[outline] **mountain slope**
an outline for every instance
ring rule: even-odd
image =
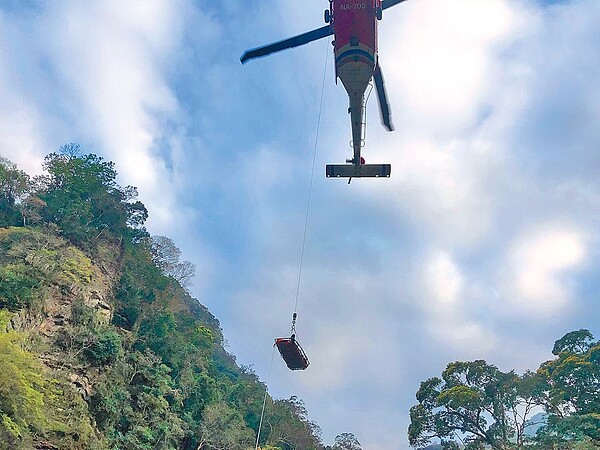
[[[77,146],[71,144],[45,158],[46,175],[32,179],[8,162],[0,159],[0,345],[0,369],[4,375],[0,381],[0,449],[205,449],[214,448],[243,449],[254,448],[265,387],[253,372],[236,366],[235,358],[224,349],[224,340],[218,320],[183,288],[175,266],[190,271],[190,264],[179,261],[177,247],[162,244],[170,240],[150,236],[143,227],[148,212],[136,198],[135,188],[118,186],[113,164],[95,155],[81,155]],[[283,449],[322,449],[317,425],[309,421],[303,403],[294,397],[288,400],[268,400],[260,445]]]

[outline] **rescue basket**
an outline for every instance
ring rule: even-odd
[[[278,350],[287,366],[290,370],[304,370],[308,367],[310,363],[299,342],[296,340],[294,334],[289,338],[279,338],[275,339],[275,345],[277,346]]]

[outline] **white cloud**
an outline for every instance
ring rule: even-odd
[[[0,86],[0,96],[3,100],[0,109],[0,154],[17,164],[20,169],[25,171],[32,176],[41,172],[42,157],[40,155],[39,150],[42,146],[40,137],[37,132],[37,117],[36,113],[26,106],[12,100],[10,93],[4,92]]]
[[[174,197],[173,189],[164,187],[171,185],[170,176],[154,147],[157,140],[161,138],[165,121],[177,119],[177,102],[165,79],[165,61],[179,41],[181,18],[177,16],[178,7],[165,2],[140,2],[124,5],[120,2],[112,1],[92,4],[75,3],[62,3],[48,11],[40,35],[48,44],[47,51],[59,82],[68,86],[63,95],[70,100],[71,108],[76,111],[77,118],[73,118],[86,137],[100,143],[104,155],[116,163],[122,179],[138,187],[152,211],[152,220],[162,224],[171,220]]]
[[[454,347],[463,357],[486,353],[492,349],[495,339],[493,332],[475,321],[471,316],[472,305],[469,291],[468,280],[448,253],[444,252],[437,252],[429,257],[425,264],[421,283],[424,294],[422,300],[424,309],[428,315],[427,329],[438,341]]]
[[[428,306],[434,313],[438,313],[443,316],[449,313],[451,314],[461,307],[461,297],[464,293],[464,279],[458,268],[447,253],[440,253],[431,257],[427,264],[424,285],[427,290],[427,297],[433,301]]]
[[[151,210],[149,226],[160,233],[177,225],[174,211],[179,210],[178,190],[182,188],[177,182],[170,166],[172,157],[176,157],[177,145],[185,145],[186,135],[180,132],[184,118],[171,79],[176,71],[187,21],[197,20],[196,39],[209,42],[218,36],[218,28],[210,18],[185,1],[137,1],[126,3],[111,0],[100,2],[55,2],[31,11],[29,20],[22,23],[17,15],[11,27],[11,42],[5,37],[0,59],[6,62],[0,70],[0,92],[6,91],[0,113],[10,118],[3,122],[2,148],[8,148],[20,140],[19,153],[9,150],[9,157],[16,153],[16,162],[27,161],[24,168],[40,163],[42,154],[57,150],[58,145],[72,141],[81,143],[84,151],[94,151],[115,162],[122,182],[139,187],[142,199]],[[24,67],[35,69],[24,73]],[[34,23],[36,29],[26,31]]]
[[[509,251],[505,267],[507,288],[506,297],[515,314],[527,313],[542,317],[559,314],[565,310],[573,299],[572,286],[569,282],[570,276],[585,263],[587,251],[585,235],[580,231],[571,227],[542,226],[538,229],[527,233],[516,241]]]
[[[510,3],[505,0],[490,0],[483,2],[476,0],[439,0],[408,3],[400,9],[386,11],[386,20],[381,23],[381,36],[380,55],[387,79],[392,81],[394,96],[398,101],[393,111],[399,119],[409,121],[406,125],[411,128],[413,133],[420,129],[423,133],[446,131],[467,126],[475,119],[493,86],[494,72],[497,68],[494,52],[506,39],[513,39],[522,20]]]
[[[394,148],[395,152],[389,152],[384,156],[380,156],[376,160],[392,163],[393,179],[383,181],[384,186],[365,186],[363,192],[371,197],[380,197],[382,189],[386,194],[385,201],[406,212],[421,226],[425,227],[434,239],[442,245],[474,247],[482,242],[489,232],[494,212],[494,205],[493,201],[495,185],[488,182],[493,179],[501,178],[506,172],[501,150],[492,144],[476,137],[471,140],[461,140],[449,143],[428,139],[410,139],[399,136],[390,138],[376,139],[372,143],[375,148]]]
[[[443,247],[450,248],[458,247],[475,248],[482,245],[496,229],[498,209],[514,190],[513,186],[521,175],[513,163],[511,149],[506,147],[504,135],[509,134],[519,108],[526,98],[518,85],[513,88],[508,80],[514,80],[514,67],[507,68],[505,52],[514,42],[526,37],[536,20],[531,11],[504,0],[485,1],[444,1],[407,3],[403,9],[386,11],[386,20],[401,22],[396,27],[385,21],[381,23],[380,55],[386,75],[388,92],[397,129],[396,133],[384,134],[372,119],[365,155],[369,162],[388,162],[392,164],[392,178],[375,187],[365,182],[364,191],[372,198],[380,198],[382,189],[386,194],[384,203],[393,202],[395,208],[410,216],[417,226],[425,228],[430,238]],[[372,99],[371,116],[375,115],[376,103]]]

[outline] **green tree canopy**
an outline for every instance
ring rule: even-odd
[[[31,190],[31,184],[30,177],[24,172],[18,169],[16,165],[5,158],[0,156],[0,227],[15,226],[23,223],[23,212],[21,204]]]
[[[570,332],[555,342],[552,353],[557,356],[564,352],[574,354],[583,354],[587,352],[596,344],[592,335],[589,330],[581,329],[581,330]]]
[[[521,377],[513,372],[504,372],[482,360],[470,362],[455,362],[448,365],[441,378],[435,377],[422,382],[416,396],[419,403],[410,409],[409,443],[414,446],[426,446],[438,438],[447,448],[453,448],[459,444],[475,449],[486,445],[497,450],[512,448],[513,443],[520,445],[524,442],[526,428],[531,425],[528,420],[536,403],[534,389],[537,384],[535,377],[529,373]]]
[[[276,400],[267,411],[265,419],[266,429],[268,432],[268,438],[267,443],[278,446],[284,450],[303,449],[310,450],[314,450],[322,448],[322,444],[320,438],[320,430],[317,424],[308,420],[308,414],[303,401],[293,395],[290,399]]]
[[[506,373],[483,361],[450,363],[441,378],[435,377],[422,382],[417,393],[418,404],[412,407],[410,412],[409,441],[413,446],[425,446],[439,440],[446,449],[470,448],[517,449],[532,448],[561,450],[585,449],[600,445],[600,344],[587,329],[568,333],[554,343],[553,352],[558,358],[543,363],[536,372],[527,372],[521,377],[512,371]],[[537,430],[537,434],[532,436],[533,430]]]
[[[600,342],[596,342],[592,334],[587,330],[581,330],[568,333],[555,343],[553,352],[558,358],[542,364],[537,373],[546,381],[546,389],[543,396],[546,409],[549,415],[548,425],[543,432],[545,439],[552,438],[557,441],[566,441],[581,440],[588,438],[600,446]]]
[[[116,237],[127,234],[127,228],[140,228],[147,218],[147,210],[141,202],[133,201],[137,196],[137,190],[130,186],[123,188],[116,183],[117,173],[112,162],[104,161],[102,157],[92,154],[80,154],[80,147],[74,143],[62,146],[59,153],[52,153],[45,158],[44,167],[49,175],[37,178],[39,196],[46,204],[41,213],[45,221],[57,224],[63,231],[64,235],[75,242],[82,242],[99,237],[103,232]]]
[[[341,433],[335,437],[334,445],[331,448],[331,450],[362,450],[361,444],[355,436],[351,433]]]
[[[207,407],[204,412],[202,421],[200,422],[199,429],[200,442],[198,446],[200,450],[247,450],[253,442],[254,433],[246,426],[240,413],[222,402],[217,402]]]

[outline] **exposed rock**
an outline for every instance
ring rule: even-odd
[[[69,373],[68,379],[71,383],[81,395],[84,400],[88,401],[92,393],[93,386],[91,381],[86,371],[82,371],[79,373]]]
[[[33,444],[33,448],[36,450],[57,450],[60,448],[59,447],[50,442],[46,441],[38,441]]]
[[[53,237],[43,241],[45,250],[67,255],[73,259],[80,258],[86,266],[80,266],[81,272],[73,271],[64,275],[60,273],[48,273],[56,280],[41,292],[42,297],[38,305],[28,309],[21,310],[12,317],[9,327],[15,331],[28,332],[42,337],[44,350],[40,357],[42,362],[50,369],[56,371],[64,371],[69,381],[85,400],[89,399],[92,393],[95,375],[93,367],[74,366],[75,357],[82,352],[83,348],[78,349],[72,348],[65,351],[65,345],[70,346],[77,340],[70,342],[73,324],[73,305],[77,302],[81,302],[94,311],[97,324],[108,324],[112,321],[113,309],[111,305],[113,296],[114,285],[118,280],[118,257],[120,251],[107,245],[104,251],[107,261],[91,261],[61,238]],[[37,235],[33,232],[28,236],[31,240],[29,248],[35,250]],[[50,448],[41,442],[36,448]],[[54,267],[51,260],[43,268]]]

